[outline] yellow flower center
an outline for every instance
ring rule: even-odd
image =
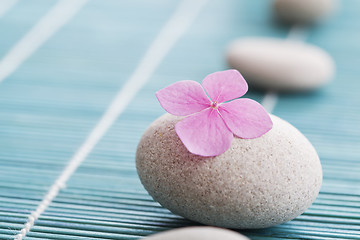
[[[211,108],[216,109],[218,108],[218,103],[216,102],[212,102],[211,104]]]

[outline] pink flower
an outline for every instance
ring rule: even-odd
[[[235,99],[244,95],[248,89],[247,83],[242,76],[237,70],[227,70],[210,74],[202,81],[202,86],[197,82],[189,80],[181,81],[173,84],[157,92],[156,96],[163,108],[168,112],[174,115],[181,116],[189,116],[176,124],[175,129],[179,137],[187,149],[194,154],[204,156],[216,156],[221,154],[230,148],[234,135],[241,138],[250,139],[260,137],[271,129],[273,124],[266,110],[258,103],[250,99],[245,98],[241,99]]]

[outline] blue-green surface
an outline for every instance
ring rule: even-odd
[[[178,6],[179,1],[143,1],[91,0],[78,12],[76,16],[44,44],[10,76],[0,83],[0,239],[13,239],[72,157],[94,127],[115,95],[132,74],[148,47]],[[69,180],[66,188],[62,190],[38,220],[25,239],[134,239],[171,228],[197,224],[171,213],[154,202],[140,184],[135,167],[135,153],[137,144],[142,133],[153,120],[164,113],[154,95],[155,91],[178,80],[189,79],[200,81],[209,73],[227,68],[224,58],[224,51],[228,43],[237,37],[250,36],[268,36],[285,38],[289,31],[289,27],[276,25],[272,19],[270,1],[210,0],[188,30],[171,50],[135,98]],[[358,92],[360,88],[360,2],[356,0],[342,1],[340,10],[328,21],[308,29],[307,42],[321,46],[334,57],[337,67],[337,75],[332,83],[320,90],[309,94],[281,95],[273,112],[301,130],[311,141],[320,155],[324,172],[324,182],[319,196],[311,208],[291,222],[263,230],[240,231],[254,239],[360,239],[360,96]],[[46,0],[20,1],[0,19],[0,58],[4,57],[8,50],[57,2]],[[261,102],[264,94],[250,90],[248,96]]]

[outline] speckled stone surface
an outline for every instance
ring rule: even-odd
[[[187,227],[185,228],[181,228],[168,231],[153,235],[144,239],[148,240],[248,240],[250,239],[240,234],[230,230],[212,227]]]
[[[256,37],[246,37],[233,41],[229,46],[226,53],[226,58],[230,67],[239,70],[249,84],[260,89],[280,91],[307,91],[316,89],[328,83],[334,78],[335,72],[335,64],[331,56],[322,49],[317,46],[298,41],[293,41],[284,39]]]
[[[274,124],[273,128],[260,138],[252,139],[245,139],[235,138],[230,149],[220,156],[206,158],[189,153],[176,134],[173,126],[183,118],[165,114],[150,125],[143,135],[138,146],[136,158],[137,171],[142,183],[151,196],[164,207],[181,216],[204,224],[222,227],[243,229],[244,228],[263,228],[289,221],[305,211],[310,206],[317,196],[322,182],[322,169],[317,153],[309,141],[295,128],[287,122],[275,116],[271,116]]]

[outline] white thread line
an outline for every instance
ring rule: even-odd
[[[17,42],[15,46],[11,48],[7,54],[0,62],[0,83],[9,76],[46,41],[64,25],[74,16],[87,1],[88,0],[79,0],[75,1],[71,0],[61,0],[56,3],[56,5],[49,10],[32,28],[24,37]]]
[[[295,24],[297,25],[293,25],[290,29],[287,38],[287,40],[294,41],[305,42],[306,40],[307,34],[307,30],[305,26],[299,24]]]
[[[18,1],[19,0],[0,0],[0,18],[8,12]]]
[[[275,107],[276,106],[278,97],[276,93],[270,91],[266,93],[262,101],[262,102],[263,107],[267,110],[267,112],[271,113]]]
[[[307,34],[307,30],[304,26],[300,25],[293,25],[290,29],[289,34],[288,32],[287,40],[292,41],[299,41],[304,42],[306,39]],[[278,97],[276,93],[272,91],[268,91],[265,95],[262,101],[262,104],[265,109],[270,113],[273,111],[277,103],[278,99]]]
[[[80,0],[76,1],[68,0],[62,0],[57,2],[55,6],[51,8],[27,34],[14,46],[0,62],[0,82],[7,78],[11,74],[46,41],[64,25],[74,16],[87,1],[88,0]],[[16,235],[14,239],[22,239],[30,229],[36,219],[44,210],[44,204],[49,204],[49,200],[52,197],[57,195],[58,191],[63,185],[63,184],[57,181],[55,184],[58,188],[51,189],[34,213],[29,216],[28,220],[23,229],[21,229],[20,234]]]
[[[196,1],[190,0],[184,0],[178,7],[173,15],[159,33],[152,43],[137,67],[132,75],[123,87],[118,93],[100,120],[96,125],[85,141],[78,150],[69,162],[67,166],[56,181],[51,187],[49,191],[37,208],[29,217],[27,222],[21,230],[19,234],[15,236],[15,240],[19,240],[26,236],[27,232],[29,232],[35,221],[46,209],[57,195],[60,189],[64,187],[67,181],[91,151],[97,143],[104,135],[118,117],[124,110],[137,93],[145,84],[166,55],[184,33],[188,29],[207,1],[208,0],[200,0]]]

